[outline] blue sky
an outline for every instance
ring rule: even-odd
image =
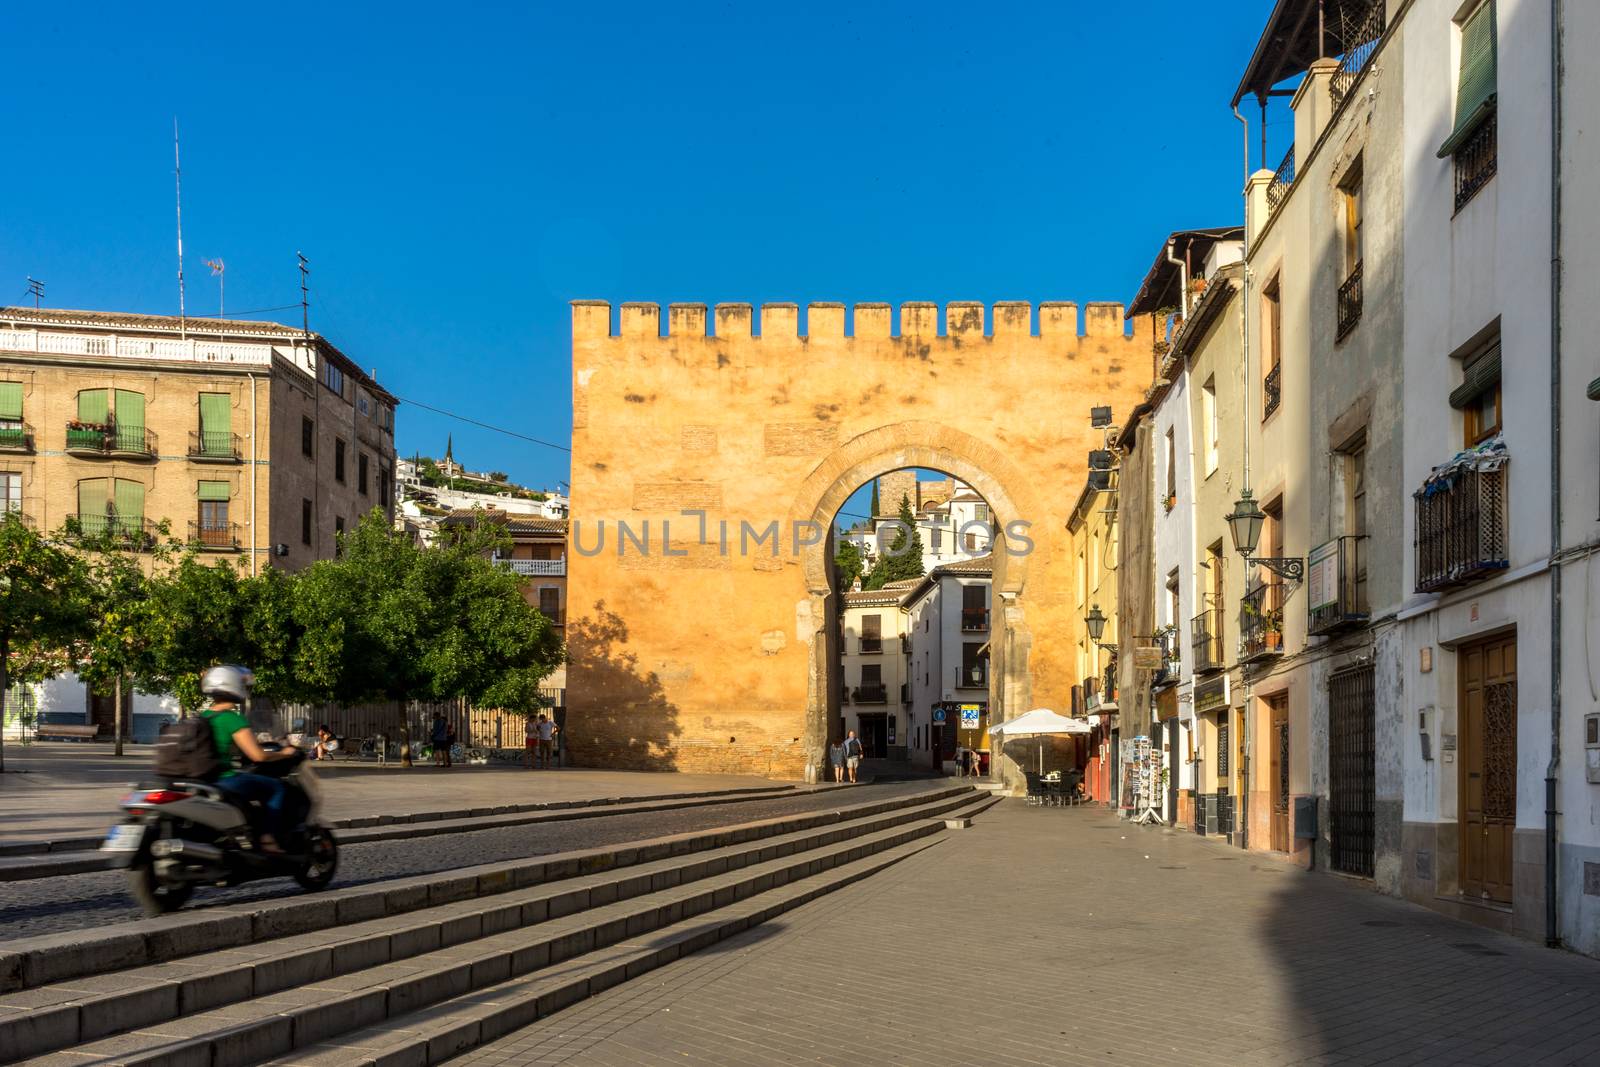
[[[655,301],[1129,299],[1167,231],[1239,219],[1240,133],[1227,105],[1272,0],[1207,5],[1159,0],[1143,4],[530,4],[495,6],[22,5],[11,11],[0,95],[6,102],[7,162],[0,170],[0,303],[22,303],[27,275],[45,280],[48,306],[175,313],[172,118],[182,125],[188,311],[215,315],[218,289],[201,261],[225,258],[229,314],[297,301],[296,250],[312,259],[312,322],[395,393],[559,444],[570,434],[570,298]],[[567,455],[407,406],[399,414],[400,450],[438,453],[451,432],[459,460],[540,486],[567,478]],[[298,309],[256,316],[298,322]]]

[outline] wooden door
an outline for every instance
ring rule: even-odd
[[[1270,847],[1274,850],[1288,852],[1290,847],[1289,784],[1290,745],[1286,697],[1279,693],[1270,702],[1271,729],[1270,744],[1270,788],[1272,795],[1270,835]]]
[[[1463,896],[1505,903],[1512,902],[1512,841],[1516,811],[1516,736],[1517,716],[1515,636],[1506,636],[1462,648],[1458,654],[1460,699],[1458,728],[1460,820],[1460,883]]]

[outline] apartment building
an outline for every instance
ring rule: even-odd
[[[298,568],[334,555],[337,535],[376,508],[392,519],[395,398],[325,338],[273,323],[201,320],[124,313],[0,307],[0,504],[39,530],[111,534],[136,553],[156,545],[163,525],[169,536],[256,574],[264,566]],[[112,718],[108,701],[92,700],[74,680],[65,680],[42,694],[40,713]],[[158,698],[133,699],[128,720],[141,730],[140,716],[163,714]]]
[[[1092,733],[1065,742],[1083,746],[1070,760],[1083,768],[1086,794],[1099,803],[1117,807],[1121,799],[1123,737],[1133,738],[1147,730],[1148,717],[1134,710],[1129,719],[1130,729],[1124,733],[1117,681],[1117,655],[1121,633],[1138,630],[1122,614],[1118,600],[1121,559],[1117,472],[1113,465],[1113,453],[1108,448],[1090,456],[1090,469],[1068,522],[1077,575],[1078,610],[1074,614],[1084,622],[1074,635],[1077,683],[1072,688],[1071,715],[1088,718]]]
[[[907,633],[907,619],[903,605],[916,583],[915,579],[890,583],[880,590],[844,592],[839,613],[841,681],[840,738],[853,729],[861,740],[866,758],[905,760],[909,743],[906,735],[910,649]]]
[[[908,702],[906,711],[910,761],[933,770],[952,771],[959,746],[979,753],[980,769],[986,774],[990,763],[989,641],[993,591],[991,559],[986,556],[939,565],[912,585],[903,602],[908,650]]]

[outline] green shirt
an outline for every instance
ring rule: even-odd
[[[227,777],[236,773],[235,766],[236,747],[233,738],[240,729],[248,730],[250,725],[245,716],[235,709],[205,711],[200,713],[212,728],[215,747],[224,769],[219,777]]]

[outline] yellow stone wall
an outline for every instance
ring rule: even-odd
[[[1142,319],[1128,338],[1120,304],[1089,304],[1082,336],[1075,304],[1045,303],[1035,310],[1025,302],[994,305],[991,326],[981,303],[905,304],[896,312],[887,304],[856,304],[849,334],[843,304],[810,304],[803,336],[796,305],[764,304],[757,332],[749,304],[718,305],[709,329],[704,305],[671,305],[665,327],[654,304],[624,304],[615,330],[610,304],[582,300],[573,306],[574,407],[567,740],[577,762],[593,765],[755,773],[790,779],[814,775],[837,713],[838,663],[827,543],[801,544],[830,527],[836,510],[857,487],[886,471],[907,467],[941,469],[968,483],[989,502],[999,523],[1025,522],[1031,553],[1013,536],[996,553],[991,700],[997,719],[1041,704],[1066,708],[1076,676],[1077,599],[1067,520],[1100,432],[1088,424],[1091,404],[1131,411],[1151,381],[1152,323]],[[778,544],[754,539],[777,522]],[[633,539],[619,539],[618,523],[627,523]]]

